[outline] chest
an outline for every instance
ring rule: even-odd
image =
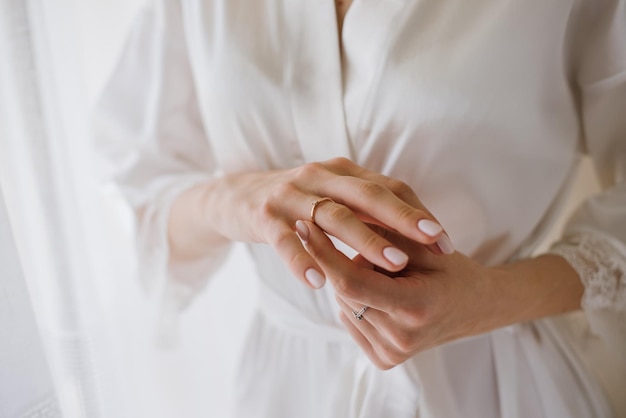
[[[250,2],[232,0],[213,2],[191,1],[196,6],[189,11],[191,53],[208,129],[232,132],[260,143],[259,148],[284,149],[296,154],[297,149],[310,141],[317,146],[324,143],[328,152],[355,158],[374,142],[407,135],[417,142],[421,132],[476,129],[520,129],[515,125],[538,126],[540,118],[549,114],[555,90],[568,94],[561,66],[562,34],[567,21],[567,0],[556,1],[549,4],[502,3],[495,0],[483,0],[468,9],[450,1],[366,0],[323,0],[313,1],[261,0]],[[286,138],[298,138],[298,143],[288,147],[281,143]],[[322,159],[327,153],[314,153],[313,158]]]
[[[344,18],[339,32],[337,4],[331,0],[220,0],[213,2],[190,0],[187,12],[189,48],[203,122],[216,159],[224,172],[286,168],[340,156],[348,157],[360,165],[408,182],[455,237],[455,244],[469,254],[482,251],[476,244],[498,234],[487,231],[500,218],[503,224],[492,229],[505,231],[513,218],[519,227],[519,238],[535,223],[560,185],[574,154],[579,126],[561,56],[570,0],[547,2],[502,2],[498,0],[480,0],[464,7],[454,1],[354,0]],[[529,200],[538,203],[532,214],[527,207]],[[467,219],[472,219],[472,230],[467,229]]]

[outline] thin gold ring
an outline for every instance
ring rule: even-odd
[[[317,209],[322,203],[327,202],[335,203],[335,201],[329,197],[323,197],[312,202],[312,205],[310,214],[310,218],[313,223],[317,223],[315,221],[315,213]]]

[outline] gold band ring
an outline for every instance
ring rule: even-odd
[[[327,202],[335,203],[334,200],[328,197],[323,197],[312,202],[312,205],[310,214],[310,218],[313,223],[317,223],[315,221],[315,213],[317,209],[322,203]]]

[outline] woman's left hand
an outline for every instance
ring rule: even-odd
[[[360,256],[351,259],[333,248],[324,232],[311,222],[299,221],[298,230],[307,230],[308,234],[300,234],[307,250],[320,265],[336,291],[337,300],[341,307],[341,319],[351,335],[378,368],[389,369],[403,362],[416,353],[455,339],[488,331],[503,324],[498,324],[497,299],[488,269],[458,252],[444,257],[434,255],[424,246],[393,232],[377,227],[372,227],[408,254],[410,259],[406,268],[399,272],[393,273],[382,270]],[[359,321],[356,315],[365,305],[367,309]]]

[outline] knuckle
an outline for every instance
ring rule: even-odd
[[[389,366],[389,368],[392,368],[399,364],[400,364],[406,360],[406,355],[396,350],[395,350],[388,348],[384,351],[384,354],[386,361]]]
[[[382,197],[388,191],[385,187],[375,182],[370,181],[366,181],[360,184],[360,189],[361,193],[367,197],[374,199]]]
[[[425,325],[426,321],[426,313],[425,309],[419,306],[411,306],[398,309],[393,314],[402,319],[403,324],[411,329],[416,329],[421,327]]]
[[[289,265],[295,267],[308,265],[306,264],[310,261],[310,257],[308,253],[304,251],[295,251],[295,252],[291,254],[288,261]]]
[[[395,179],[391,179],[389,185],[389,189],[397,196],[404,201],[410,201],[415,199],[416,195],[412,188],[406,183],[402,181]]]
[[[351,219],[354,215],[350,209],[345,206],[338,204],[334,205],[327,205],[327,215],[330,221],[336,223],[342,223],[346,222]]]
[[[373,233],[379,237],[384,239],[389,235],[390,231],[388,228],[379,225],[373,224],[368,224],[367,226]],[[387,245],[387,243],[384,244]]]
[[[297,188],[292,182],[281,183],[281,184],[277,185],[274,191],[273,196],[277,201],[283,201],[285,198],[294,194],[297,192]]]
[[[391,369],[401,363],[402,363],[403,359],[395,350],[389,347],[383,347],[380,354],[384,359],[383,363],[385,367],[384,371]]]
[[[268,222],[273,219],[276,215],[276,210],[273,203],[273,199],[271,197],[267,197],[261,202],[256,211],[259,222],[264,223]]]
[[[295,176],[296,179],[305,181],[309,181],[313,178],[319,175],[324,168],[322,164],[318,162],[314,162],[310,163],[307,163],[296,169]]]
[[[353,165],[352,161],[344,157],[338,157],[331,159],[327,162],[329,166],[333,167],[342,168],[347,168]]]
[[[346,277],[341,277],[334,281],[333,285],[335,290],[338,294],[350,299],[358,297],[358,290],[353,281]]]
[[[363,239],[362,244],[362,248],[372,250],[378,249],[379,247],[383,247],[387,245],[381,237],[381,236],[375,233],[368,233],[366,237]]]
[[[403,205],[397,209],[396,216],[399,220],[404,221],[412,221],[417,219],[418,217],[418,213],[416,209],[410,206],[406,205]]]
[[[272,237],[271,242],[274,247],[278,249],[285,248],[293,238],[294,233],[289,230],[286,229],[275,232]]]
[[[414,338],[412,332],[404,329],[396,329],[391,333],[390,337],[392,343],[397,349],[401,353],[408,353],[412,351],[415,345]]]

